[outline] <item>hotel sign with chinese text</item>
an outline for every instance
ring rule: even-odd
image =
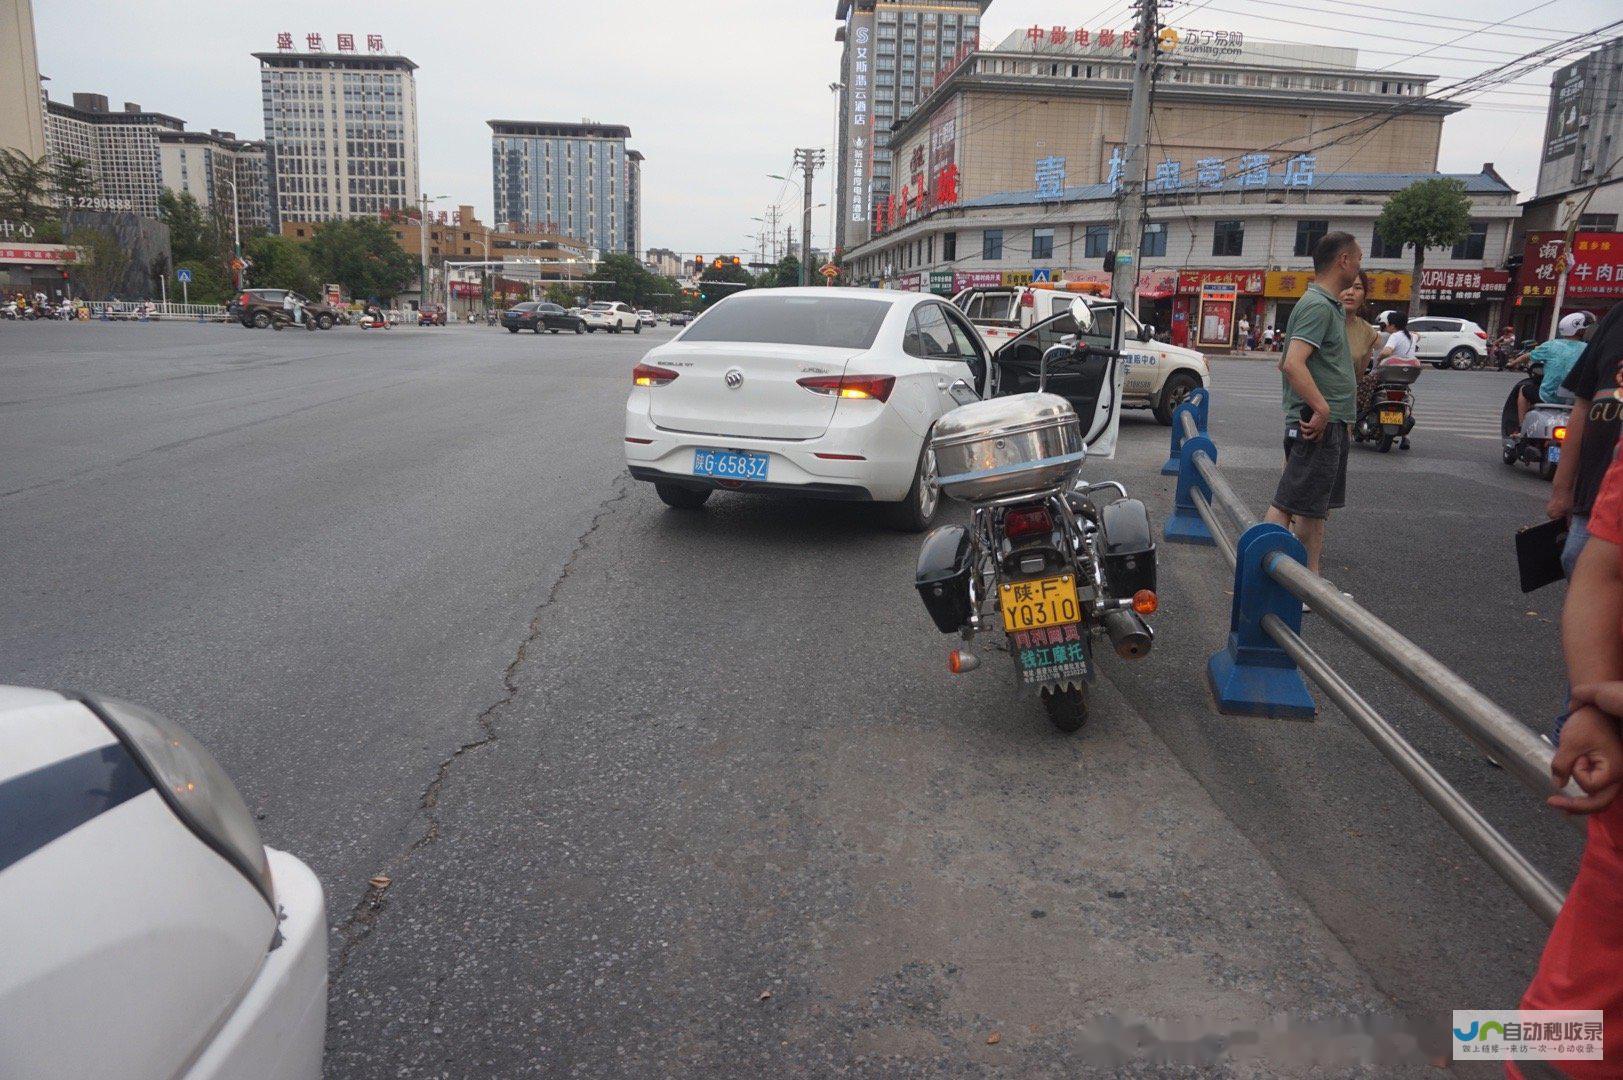
[[[355,40],[356,36],[352,33],[338,33],[336,37],[336,52],[357,52]],[[307,33],[303,35],[307,51],[318,53],[326,51],[322,33]],[[366,52],[379,55],[385,51],[382,34],[365,34]],[[293,51],[295,47],[295,34],[284,31],[277,34],[277,47],[279,51]]]
[[[845,212],[850,223],[863,224],[869,221],[873,132],[870,109],[872,81],[874,73],[874,12],[854,10],[848,27],[850,68],[847,72],[847,122],[845,159],[848,163],[849,202]]]

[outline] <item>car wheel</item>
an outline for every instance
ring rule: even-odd
[[[1447,357],[1447,365],[1455,370],[1468,370],[1476,360],[1476,353],[1468,347],[1460,346],[1449,353]]]
[[[271,319],[268,313],[262,311],[255,313],[252,317],[252,326],[257,329],[264,329],[271,325]]]
[[[913,533],[922,532],[930,527],[940,509],[941,495],[935,474],[934,458],[927,437],[921,450],[913,481],[904,500],[887,507],[887,515],[890,526],[897,531]]]
[[[640,334],[643,325],[639,321],[634,327],[634,333]]]
[[[334,324],[334,320],[331,315],[323,313],[317,316],[315,321],[318,328],[322,330],[330,330]]]
[[[538,335],[542,333],[544,329],[544,324],[538,320],[532,327],[534,333]]]
[[[1088,716],[1088,710],[1085,692],[1082,687],[1074,685],[1062,689],[1042,690],[1042,699],[1045,710],[1050,720],[1059,731],[1066,733],[1074,733],[1084,725]]]
[[[668,506],[675,509],[694,510],[703,506],[712,493],[712,489],[694,487],[659,481],[654,481],[657,496]]]
[[[1178,372],[1169,376],[1164,385],[1160,398],[1153,411],[1154,418],[1163,426],[1171,425],[1174,412],[1192,390],[1200,387],[1200,380],[1193,374],[1186,372]]]
[[[586,328],[583,323],[576,322],[575,331],[576,335],[586,332]]]
[[[515,334],[519,332],[519,328],[516,326],[509,326],[507,328],[509,332]]]

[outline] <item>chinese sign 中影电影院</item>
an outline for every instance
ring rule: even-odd
[[[1567,272],[1565,296],[1572,299],[1623,298],[1623,232],[1576,232],[1574,236]],[[1553,297],[1557,290],[1563,263],[1564,234],[1559,232],[1537,232],[1528,235],[1517,290],[1522,297]]]
[[[1115,50],[1130,52],[1138,46],[1138,33],[1133,29],[1070,27],[1059,25],[1047,27],[1033,25],[1025,30],[1024,35],[1033,51],[1050,50],[1061,47],[1094,51]],[[1163,27],[1158,33],[1159,51],[1163,54],[1181,54],[1194,58],[1238,57],[1244,53],[1245,36],[1242,31]]]

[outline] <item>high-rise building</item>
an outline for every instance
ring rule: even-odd
[[[910,112],[933,88],[937,72],[978,42],[980,21],[991,0],[836,0],[837,40],[843,43],[840,84],[836,246],[842,251],[867,239],[873,206],[892,191],[893,164],[889,146],[889,127]]]
[[[15,149],[34,160],[47,153],[43,101],[32,13],[30,0],[0,0],[0,148]]]
[[[253,53],[260,65],[273,231],[288,221],[314,222],[379,215],[382,211],[414,205],[420,195],[418,117],[413,62],[402,56],[373,53],[281,51]]]
[[[48,153],[57,164],[74,158],[85,163],[99,190],[97,208],[126,211],[149,217],[157,217],[158,197],[163,187],[159,147],[159,134],[184,131],[184,122],[172,116],[144,110],[134,102],[125,102],[122,111],[111,111],[106,95],[75,92],[72,105],[48,99],[46,106],[46,141]]]
[[[638,253],[635,237],[640,235],[640,153],[626,149],[631,130],[623,125],[502,120],[491,120],[494,206],[498,223],[514,228],[554,229],[566,236],[585,241],[600,252]]]
[[[641,166],[645,156],[640,151],[628,150],[626,154],[625,200],[625,252],[633,255],[642,250],[641,193]]]
[[[266,165],[267,153],[264,141],[238,140],[232,132],[213,130],[209,132],[162,131],[158,138],[163,187],[178,192],[189,192],[206,212],[218,208],[225,222],[230,222],[234,211],[242,233],[259,232],[269,229],[269,196]]]

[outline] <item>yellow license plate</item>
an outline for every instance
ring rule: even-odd
[[[1070,574],[999,585],[1000,606],[1006,631],[1011,632],[1079,622],[1082,616],[1074,579]]]
[[[1385,424],[1402,425],[1404,417],[1401,410],[1395,411],[1386,411],[1384,410],[1380,412],[1380,423]]]

